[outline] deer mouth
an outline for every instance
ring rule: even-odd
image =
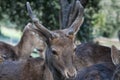
[[[64,69],[61,69],[55,68],[55,70],[58,76],[59,75],[60,76],[61,74],[61,78],[66,79],[74,79],[76,77],[77,73],[76,69],[72,69],[70,70],[66,69],[62,70]],[[72,70],[73,70],[74,71],[70,71]]]

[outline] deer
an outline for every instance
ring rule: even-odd
[[[81,80],[81,79],[77,79],[77,77],[81,76],[80,73],[78,73],[78,70],[77,73],[76,73],[77,75],[76,76],[75,79],[73,77],[72,78],[64,78],[64,75],[61,75],[60,72],[57,72],[61,70],[57,70],[57,69],[55,69],[55,67],[60,68],[57,65],[54,65],[54,63],[58,63],[58,62],[56,62],[57,60],[56,59],[53,59],[52,55],[54,54],[54,55],[57,55],[57,58],[61,59],[59,58],[59,53],[57,51],[58,50],[60,51],[63,50],[62,48],[63,48],[63,45],[70,42],[68,41],[62,45],[62,48],[59,47],[59,49],[58,49],[58,46],[55,46],[56,47],[52,46],[53,51],[52,52],[53,52],[53,54],[50,53],[50,50],[47,50],[47,52],[45,53],[46,58],[48,66],[50,69],[53,75],[54,80]],[[58,34],[58,31],[56,31],[56,33],[53,34],[52,36],[50,33],[54,33],[45,28],[44,26],[39,23],[38,19],[37,20],[35,15],[33,15],[32,9],[30,8],[30,6],[28,5],[28,11],[31,18],[33,22],[34,21],[34,23],[37,29],[39,29],[40,31],[36,30],[36,31],[38,31],[38,33],[40,33],[40,35],[42,35],[45,36],[46,35],[46,37],[50,37],[50,43],[52,39],[51,38],[53,36],[53,37],[58,38],[60,40],[58,37],[62,34],[62,32],[60,34]],[[96,65],[96,66],[91,66],[90,70],[92,70],[89,72],[97,70],[99,72],[101,73],[98,76],[101,76],[102,75],[102,77],[106,78],[106,79],[110,79],[111,74],[112,75],[113,72],[114,66],[113,67],[110,67],[111,65],[109,67],[106,67],[106,66],[102,66],[104,64]],[[70,55],[70,52],[71,52],[69,47],[69,49],[66,49],[66,47],[64,47],[66,51],[69,50],[70,51],[69,54],[68,54],[65,57],[68,60],[67,56]],[[59,41],[57,40],[57,41],[51,43],[55,43],[55,45],[57,45]],[[77,57],[75,55],[73,56],[73,64],[74,64],[74,57]],[[104,77],[102,74],[104,73],[105,75],[107,75],[108,77]],[[46,40],[46,43],[49,43],[49,39],[48,39],[48,42],[47,39],[45,39]],[[110,73],[106,73],[104,71],[109,71]],[[79,1],[77,1],[79,4],[80,5],[80,2]],[[43,33],[47,31],[48,33]],[[69,66],[66,67],[71,68]],[[62,44],[61,42],[59,45]],[[76,4],[76,7],[78,4]],[[68,29],[71,28],[71,26]],[[48,45],[51,45],[51,44],[48,44]],[[72,52],[72,53],[75,53],[75,52]],[[82,61],[81,59],[79,61]],[[54,60],[54,62],[51,61]],[[64,64],[60,66],[63,66]],[[90,73],[90,75],[93,75]],[[63,35],[62,37],[64,37]],[[106,62],[105,64],[107,64]],[[92,67],[93,69],[91,69]],[[100,68],[100,70],[98,70]],[[68,75],[66,77],[68,77]],[[67,31],[64,31],[67,32]],[[46,48],[49,49],[49,48]],[[74,48],[75,51],[75,48]],[[51,59],[51,60],[48,60]],[[72,62],[70,63],[71,64]],[[61,69],[64,70],[64,69]],[[67,30],[65,29],[65,30]],[[43,31],[44,30],[44,32]],[[40,32],[40,31],[42,31]],[[65,39],[64,40],[65,41]],[[62,55],[62,53],[61,54]],[[50,55],[48,56],[48,55]],[[48,59],[48,58],[50,58]],[[63,59],[64,60],[64,58]],[[68,64],[66,63],[66,64]],[[110,63],[110,64],[112,64]],[[98,66],[96,67],[96,66]],[[110,67],[110,69],[109,68]],[[105,70],[103,71],[103,70]],[[69,76],[70,77],[70,75]],[[78,18],[78,17],[77,17]],[[75,19],[76,20],[76,19]],[[80,23],[79,23],[80,24]],[[73,25],[73,24],[72,24]],[[42,27],[42,28],[41,28]],[[64,30],[64,29],[63,30]],[[42,33],[41,32],[42,32]],[[54,39],[53,39],[54,40]],[[63,40],[62,40],[63,41]],[[74,45],[73,45],[74,46]],[[59,49],[60,49],[60,50]],[[47,53],[47,54],[46,53]],[[65,54],[65,53],[64,53]],[[50,56],[51,56],[51,57]],[[101,65],[101,66],[100,66]],[[102,66],[102,67],[101,67]],[[101,67],[101,68],[100,68]],[[96,68],[97,68],[97,69]],[[55,69],[55,70],[54,69]],[[56,70],[57,70],[57,71]],[[80,71],[81,72],[81,71]],[[78,74],[77,73],[78,73]],[[66,74],[65,74],[66,75]],[[59,77],[58,77],[59,76]],[[72,78],[73,78],[73,79]],[[84,79],[83,80],[84,80]]]
[[[45,61],[44,65],[46,65],[46,66],[51,73],[50,72],[51,76],[52,74],[53,80],[61,80],[70,79],[76,76],[77,72],[73,64],[73,60],[75,45],[74,40],[76,36],[76,34],[80,28],[83,22],[83,15],[84,9],[78,0],[77,2],[76,0],[76,7],[78,10],[78,15],[77,17],[71,26],[68,28],[60,30],[55,30],[53,31],[49,30],[42,25],[39,21],[39,20],[35,15],[32,10],[30,5],[29,2],[26,3],[27,7],[28,13],[35,26],[36,27],[31,26],[33,31],[34,31],[45,40],[43,40],[47,45],[45,53],[45,57],[44,61]],[[16,80],[43,80],[42,78],[36,79],[34,74],[39,73],[39,74],[36,74],[40,76],[42,72],[43,68],[42,70],[40,66],[37,66],[36,62],[31,62],[31,60],[30,61],[32,69],[34,69],[33,67],[35,67],[35,70],[29,70],[30,66],[25,66],[25,68],[32,72],[28,72],[23,69],[21,66],[24,66],[26,63],[24,59],[19,61],[4,62],[1,64],[0,65],[0,80],[11,80],[9,79]],[[25,73],[29,73],[23,75],[27,77],[22,79],[20,78],[23,77],[19,75],[21,75],[24,70],[25,72]],[[36,70],[36,67],[39,68],[41,69],[39,70]],[[40,60],[39,59],[38,62],[40,61],[40,64],[42,64]],[[33,58],[31,59],[33,60],[35,59]],[[7,72],[5,71],[9,71],[9,73]],[[36,64],[35,66],[33,65]],[[30,78],[33,77],[35,78]],[[22,62],[23,60],[23,64]],[[46,70],[45,72],[47,72]],[[40,73],[39,72],[40,70]]]
[[[120,78],[120,50],[119,50],[113,45],[112,44],[111,50],[111,54],[112,60],[114,64],[116,67],[116,68],[113,75],[112,80],[119,80]]]
[[[82,43],[76,46],[75,51],[75,55],[76,55],[74,59],[74,64],[77,70],[79,70],[85,67],[88,67],[98,63],[104,63],[102,62],[111,63],[111,67],[112,66],[114,65],[112,61],[111,54],[111,48],[109,47],[103,46],[95,43],[89,42],[85,43]]]
[[[45,43],[46,41],[47,46],[45,55],[46,61],[53,75],[53,78],[56,80],[63,80],[65,78],[70,78],[75,76],[76,74],[76,70],[74,66],[73,65],[73,58],[75,46],[74,39],[75,41],[75,37],[79,29],[83,22],[83,17],[82,19],[84,9],[78,0],[77,2],[76,0],[76,8],[78,11],[78,15],[77,17],[72,24],[71,24],[69,28],[58,30],[51,31],[46,28],[41,24],[40,25],[39,19],[37,19],[32,10],[29,4],[30,3],[27,3],[27,7],[28,13],[36,28],[37,29],[33,29],[36,30],[38,34],[42,35],[44,38]]]
[[[46,44],[41,40],[43,39],[39,39],[41,38],[36,34],[34,33],[36,32],[31,31],[31,28],[29,27],[33,26],[35,26],[30,24],[32,23],[28,23],[25,27],[23,31],[23,34],[20,40],[15,46],[13,45],[8,44],[4,42],[0,42],[0,53],[2,58],[3,56],[4,60],[14,60],[25,59],[29,58],[29,57],[33,50],[35,48],[39,49],[39,47],[44,47],[40,49],[42,49],[40,53],[41,53],[41,56],[43,54]]]
[[[98,64],[103,65],[103,63],[104,61],[104,64],[108,64],[109,62],[109,66],[113,66],[111,67],[110,68],[111,69],[110,73],[111,71],[110,75],[113,74],[113,69],[114,71],[115,67],[112,61],[111,56],[111,48],[109,47],[104,46],[93,43],[83,43],[79,45],[78,45],[75,50],[75,55],[78,56],[73,59],[76,59],[72,61],[74,61],[73,65],[74,63],[76,68],[77,66],[77,70],[80,70],[84,68],[85,67],[89,67],[93,66],[94,67],[93,65]],[[109,68],[110,67],[105,67],[102,69],[106,69],[109,70]],[[111,77],[108,77],[108,79],[111,79]],[[103,73],[105,72],[100,72],[102,73]],[[108,75],[107,72],[106,75]],[[99,72],[101,71],[97,71]],[[94,68],[93,69],[94,71]]]

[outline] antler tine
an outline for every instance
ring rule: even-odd
[[[74,0],[70,7],[70,11],[68,15],[69,15],[67,25],[67,27],[69,27],[75,19],[77,15],[78,10],[77,12],[75,5],[76,7],[75,3],[76,5],[76,1]]]
[[[61,9],[60,10],[60,16],[59,17],[60,21],[59,19],[60,23],[60,29],[62,29],[66,28],[66,27],[68,20],[70,7],[71,3],[68,2],[68,0],[59,0]]]
[[[81,5],[80,1],[77,0],[76,3],[76,7],[75,5],[76,9],[77,11],[78,9],[78,15],[74,22],[73,22],[69,28],[69,30],[68,34],[76,34],[78,31],[84,20],[83,16],[84,10],[83,6]]]
[[[26,3],[27,7],[28,13],[30,17],[32,20],[33,21],[35,22],[38,21],[38,20],[35,15],[34,15],[29,2]]]
[[[28,13],[30,17],[34,23],[36,27],[38,30],[36,31],[38,31],[47,38],[51,38],[52,36],[52,32],[46,28],[41,24],[40,24],[39,20],[36,16],[35,13],[34,15],[29,2],[26,3]]]

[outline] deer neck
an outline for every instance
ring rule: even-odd
[[[31,40],[30,36],[27,36],[23,34],[23,35],[21,39],[17,45],[13,47],[16,47],[14,48],[16,53],[19,58],[28,58],[33,50],[33,44]]]

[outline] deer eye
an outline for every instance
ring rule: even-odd
[[[51,52],[55,55],[58,55],[56,51],[54,50]]]

